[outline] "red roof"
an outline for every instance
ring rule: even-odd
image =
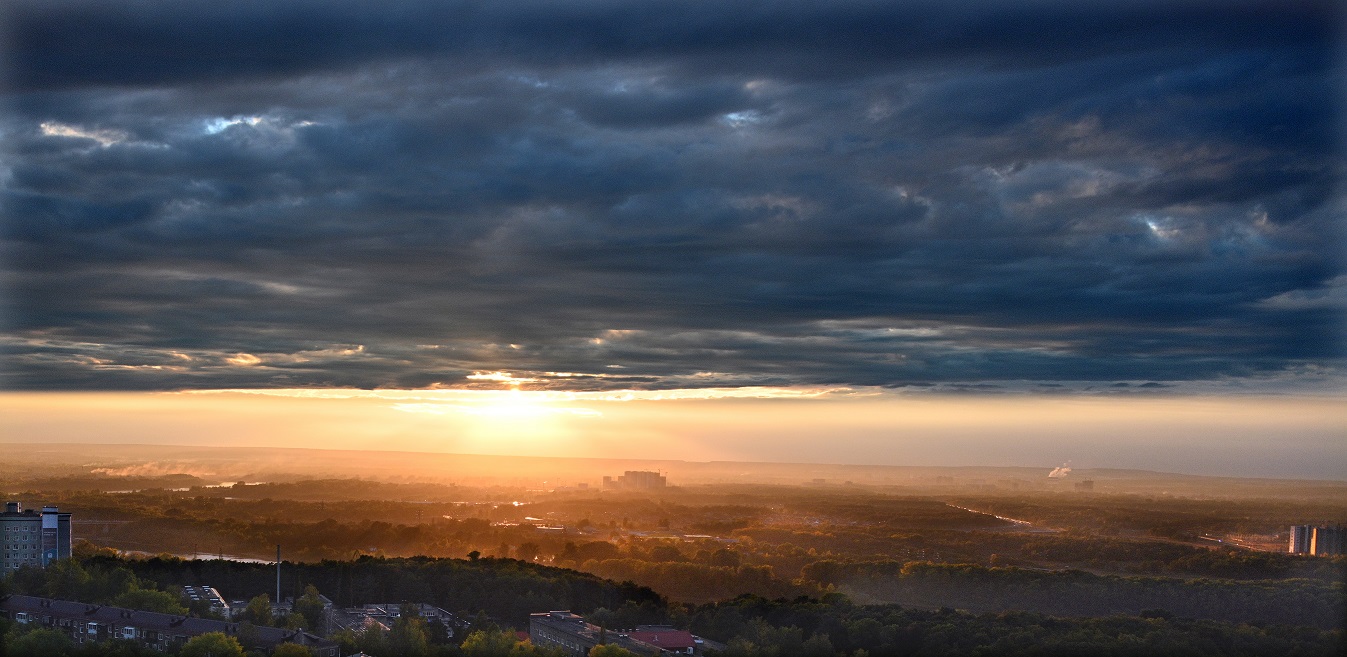
[[[682,630],[663,630],[659,631],[635,631],[627,633],[630,638],[666,649],[675,650],[684,650],[695,647],[695,641],[693,636],[690,632]]]

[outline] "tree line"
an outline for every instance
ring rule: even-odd
[[[1309,580],[1276,580],[1244,581],[1099,575],[1077,570],[1051,571],[1014,568],[990,568],[977,565],[887,561],[848,563],[824,561],[805,567],[806,578],[887,601],[918,607],[952,607],[982,611],[1027,610],[1057,616],[1106,616],[1120,614],[1138,614],[1151,609],[1160,609],[1178,616],[1242,622],[1261,622],[1310,625],[1327,629],[1340,627],[1346,613],[1343,582],[1326,583]]]

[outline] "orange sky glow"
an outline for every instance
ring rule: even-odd
[[[1051,465],[1069,460],[1078,467],[1133,468],[1204,474],[1342,479],[1347,470],[1347,404],[1337,397],[950,397],[822,388],[808,389],[739,388],[700,390],[589,392],[554,392],[507,390],[233,390],[157,393],[7,393],[0,396],[0,431],[7,442],[50,443],[65,442],[298,447],[515,455],[911,465]]]

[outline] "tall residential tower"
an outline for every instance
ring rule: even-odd
[[[24,566],[44,567],[53,561],[72,556],[71,513],[60,513],[56,506],[44,506],[40,514],[32,510],[23,510],[18,502],[7,502],[4,513],[0,513],[0,576]]]

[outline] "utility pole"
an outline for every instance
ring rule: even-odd
[[[277,543],[276,550],[277,554],[276,559],[276,597],[275,604],[279,605],[281,601],[281,546]]]

